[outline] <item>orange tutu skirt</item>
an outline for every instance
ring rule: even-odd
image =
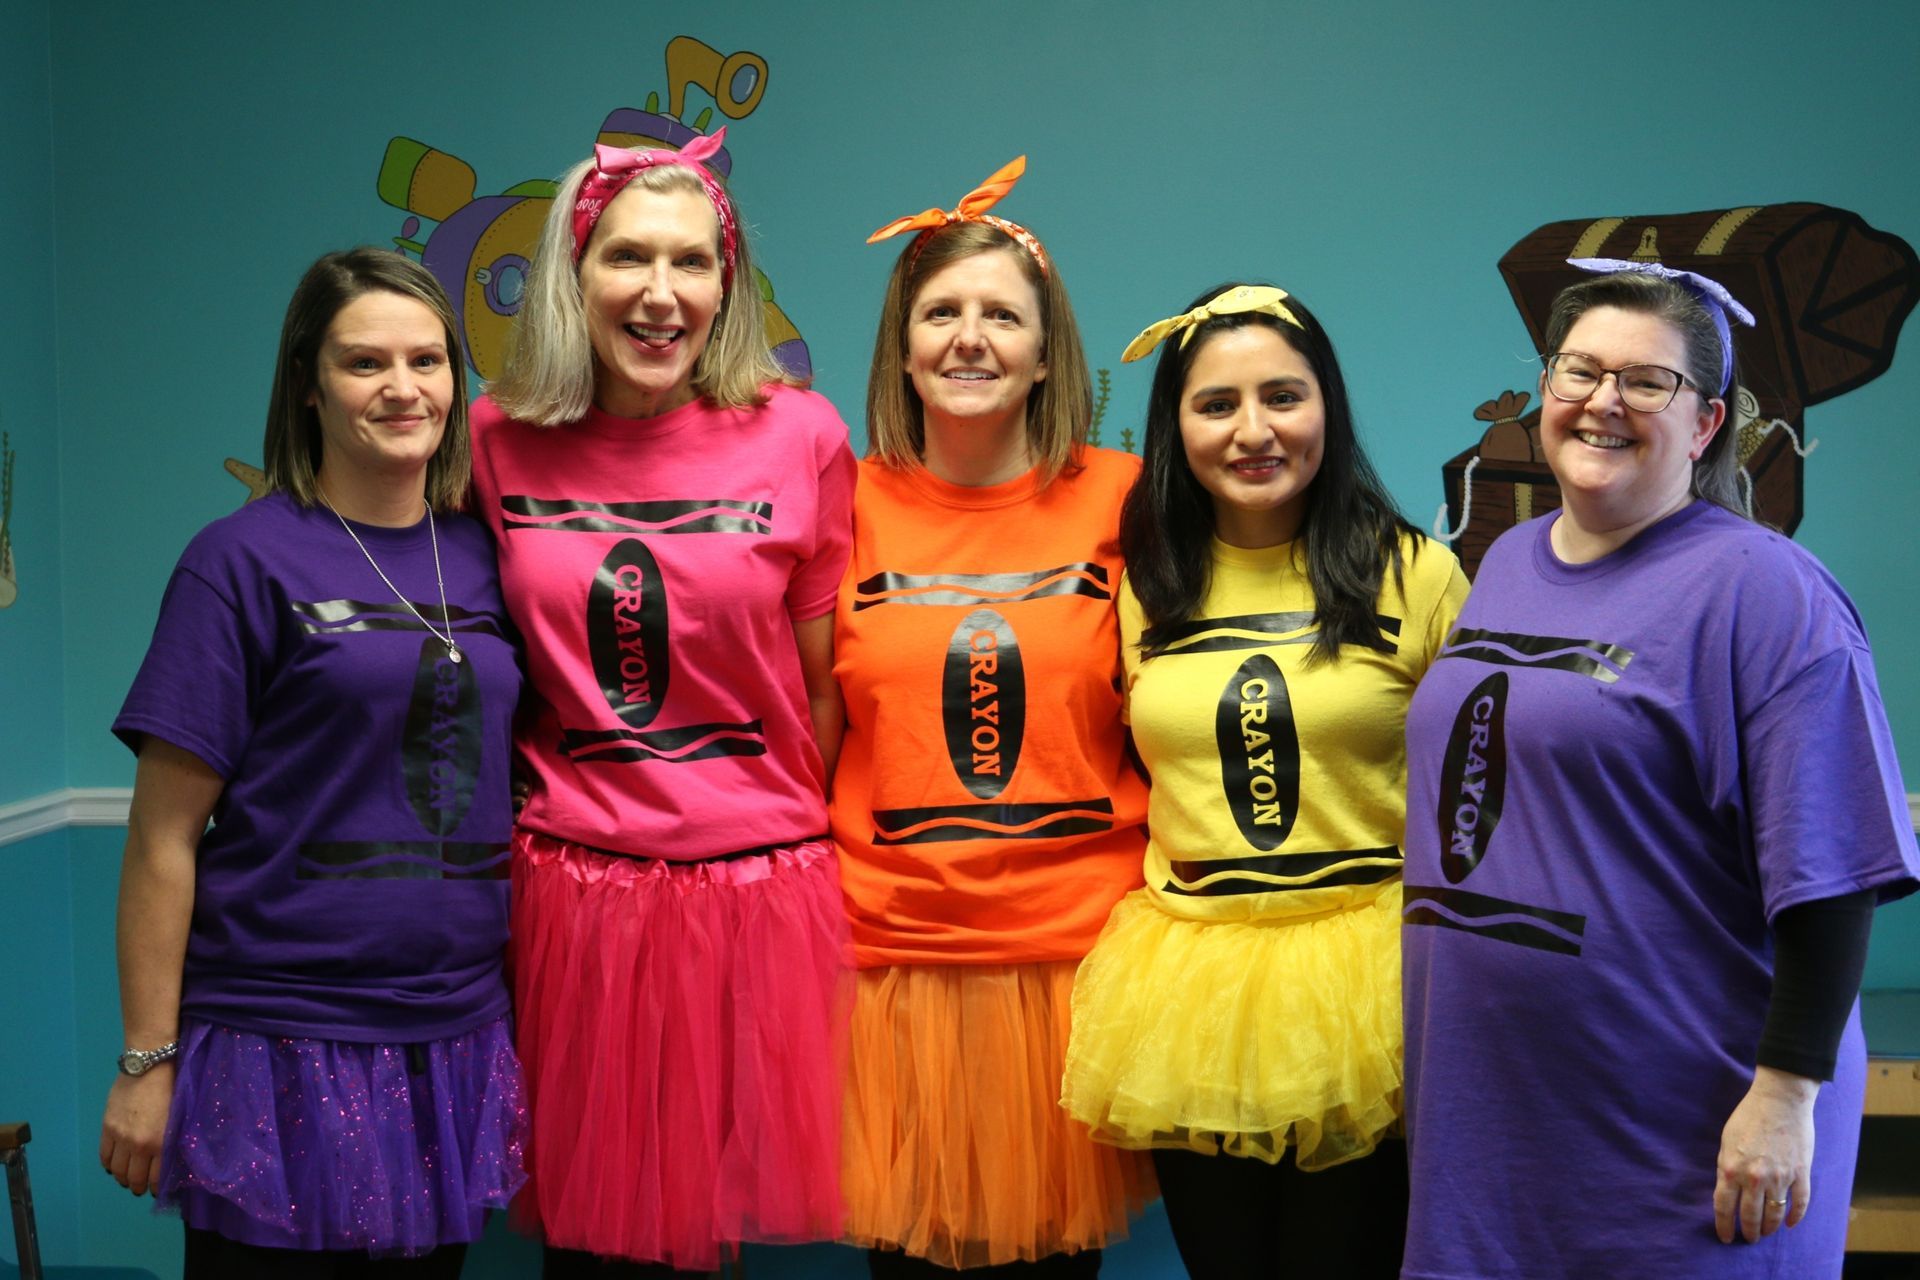
[[[847,1206],[845,1239],[860,1246],[902,1250],[948,1268],[971,1268],[1097,1248],[1126,1236],[1126,1218],[1142,1209],[1156,1194],[1150,1166],[1142,1154],[1097,1143],[1058,1106],[1077,960],[1019,965],[914,965],[873,968],[858,974],[851,1030],[842,1158],[842,1187]]]

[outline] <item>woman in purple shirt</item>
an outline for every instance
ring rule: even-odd
[[[295,289],[282,332],[265,438],[268,495],[200,531],[168,583],[153,641],[114,729],[139,756],[120,891],[118,938],[125,1044],[102,1124],[101,1163],[121,1184],[179,1210],[186,1224],[186,1276],[324,1276],[373,1275],[453,1277],[489,1206],[503,1206],[520,1184],[524,1114],[500,962],[506,932],[509,726],[521,679],[485,531],[457,512],[470,476],[464,374],[454,315],[438,284],[420,265],[390,252],[360,249],[320,258]]]
[[[1839,1276],[1866,1067],[1856,1001],[1873,905],[1914,890],[1919,861],[1863,627],[1845,593],[1805,550],[1744,517],[1727,405],[1735,380],[1730,320],[1753,320],[1716,282],[1654,264],[1575,261],[1600,275],[1558,296],[1545,335],[1541,439],[1563,506],[1504,535],[1486,555],[1465,608],[1414,698],[1407,723],[1409,776],[1403,942],[1412,1204],[1404,1276],[1422,1278],[1684,1276],[1693,1279]]]

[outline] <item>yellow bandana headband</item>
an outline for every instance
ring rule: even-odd
[[[1182,332],[1180,344],[1183,348],[1189,343],[1197,327],[1215,316],[1254,312],[1269,314],[1298,329],[1305,330],[1299,319],[1283,302],[1290,295],[1277,287],[1240,285],[1229,289],[1188,312],[1159,321],[1142,331],[1127,347],[1122,355],[1122,362],[1134,362],[1147,356],[1163,341],[1176,332]]]

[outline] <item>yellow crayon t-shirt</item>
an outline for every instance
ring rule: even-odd
[[[1389,651],[1346,645],[1335,662],[1307,663],[1314,637],[1313,596],[1294,542],[1250,551],[1214,541],[1210,589],[1197,614],[1159,654],[1143,661],[1137,645],[1146,620],[1129,584],[1123,583],[1119,606],[1128,711],[1136,746],[1152,780],[1144,878],[1156,905],[1173,916],[1196,920],[1297,918],[1368,903],[1401,873],[1405,791],[1404,722],[1408,701],[1466,598],[1468,584],[1453,554],[1440,544],[1403,534],[1401,583],[1387,571],[1375,613]]]

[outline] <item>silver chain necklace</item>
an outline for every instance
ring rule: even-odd
[[[442,610],[445,635],[436,629],[414,605],[391,581],[345,519],[322,491],[320,496],[383,582],[432,635],[446,646],[450,660],[457,664],[463,662],[463,654],[455,642],[446,598],[437,545],[437,532],[430,503],[425,504]]]

